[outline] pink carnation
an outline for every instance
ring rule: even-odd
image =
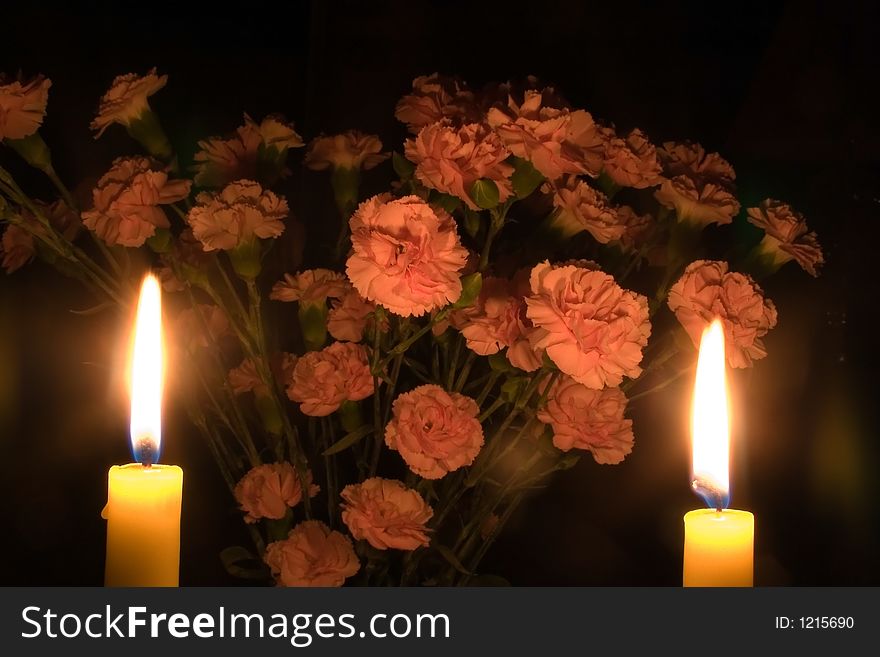
[[[241,508],[246,514],[245,519],[246,523],[254,523],[263,518],[278,520],[284,518],[289,508],[294,507],[302,501],[302,487],[294,467],[288,462],[258,465],[248,471],[235,487],[234,495]],[[310,498],[318,494],[320,488],[312,483],[312,474],[308,470],[306,478]]]
[[[427,524],[434,512],[416,490],[409,489],[401,481],[373,477],[359,484],[345,486],[341,493],[342,503],[342,519],[355,539],[365,540],[373,547],[380,550],[392,549],[405,550],[414,550],[429,544]]]
[[[683,175],[670,179],[664,179],[659,190],[654,194],[659,203],[665,207],[674,209],[679,220],[704,226],[714,223],[721,225],[731,223],[734,216],[740,211],[740,204],[733,194],[725,187],[714,183],[700,183],[687,176]]]
[[[198,142],[199,149],[194,156],[195,184],[200,187],[221,187],[236,180],[249,179],[256,179],[258,175],[257,163],[262,149],[273,149],[281,154],[288,149],[304,146],[302,140],[293,127],[281,117],[276,115],[267,116],[258,124],[249,115],[244,114],[244,123],[230,137],[212,137]]]
[[[618,220],[624,227],[623,233],[619,239],[620,245],[624,251],[631,251],[638,250],[646,240],[655,226],[654,219],[650,214],[640,215],[635,212],[630,206],[620,206],[616,209]]]
[[[144,77],[133,73],[117,76],[113,81],[110,88],[101,99],[97,115],[91,124],[91,129],[97,132],[95,138],[99,138],[110,124],[117,123],[127,127],[150,109],[147,99],[165,86],[167,82],[167,75],[156,76],[156,68],[152,68]]]
[[[825,263],[822,251],[815,232],[809,232],[804,217],[786,204],[772,199],[767,199],[756,208],[747,209],[748,222],[765,230],[765,236],[760,249],[772,256],[780,265],[794,259],[802,268],[813,276],[818,276],[817,268]]]
[[[528,338],[532,326],[526,315],[525,296],[528,292],[528,281],[523,285],[520,281],[525,277],[519,276],[514,281],[493,277],[486,277],[474,306],[453,312],[452,323],[464,336],[468,348],[480,355],[487,356],[497,353],[502,349],[507,349],[507,357],[511,364],[526,371],[534,371],[541,366],[540,354],[534,351]]]
[[[662,147],[657,149],[657,154],[661,161],[666,175],[672,177],[683,175],[693,178],[706,179],[723,185],[732,186],[736,176],[733,167],[717,153],[706,153],[705,149],[699,144],[690,142],[675,142],[669,141],[664,143]]]
[[[777,324],[777,311],[771,300],[765,299],[761,288],[747,275],[728,271],[728,263],[721,261],[702,260],[691,263],[669,293],[668,304],[695,344],[699,344],[703,331],[716,317],[721,319],[724,329],[727,360],[731,367],[742,368],[751,366],[752,361],[767,356],[762,337]]]
[[[425,126],[446,119],[459,123],[476,120],[478,114],[473,93],[467,90],[464,84],[456,79],[435,73],[431,75],[418,77],[414,80],[412,93],[405,96],[398,102],[395,111],[395,118],[406,124],[411,133],[417,133]]]
[[[458,197],[474,210],[480,209],[470,195],[471,188],[476,181],[483,179],[491,180],[498,189],[500,202],[505,202],[513,193],[510,178],[514,168],[505,162],[509,153],[499,137],[485,125],[472,123],[457,127],[442,122],[429,124],[420,130],[416,137],[406,142],[405,151],[406,157],[416,165],[415,177],[429,188]]]
[[[607,143],[605,148],[604,171],[613,182],[620,186],[641,189],[660,184],[662,170],[658,159],[656,150],[641,130],[633,129],[625,139],[617,138],[610,139]]]
[[[191,351],[201,348],[206,348],[217,344],[219,340],[230,334],[231,329],[228,318],[222,309],[217,306],[208,304],[198,304],[197,308],[188,307],[179,313],[176,323],[176,333],[185,343]]]
[[[376,309],[376,305],[366,300],[353,288],[347,291],[342,297],[331,301],[331,307],[327,317],[327,330],[334,339],[342,341],[359,342],[363,339],[364,331],[373,324],[373,314]],[[384,320],[381,328],[382,332],[388,330],[388,321]]]
[[[538,411],[537,417],[541,422],[551,425],[553,432],[553,444],[565,453],[574,448],[590,451],[598,464],[619,464],[632,450],[634,439],[631,420],[624,417],[627,400],[623,392],[616,386],[597,390],[585,386],[568,377],[564,377],[554,384],[549,394],[546,406]]]
[[[360,204],[350,221],[353,250],[347,261],[347,274],[353,285],[364,298],[382,305],[399,316],[418,316],[457,301],[461,293],[459,274],[467,261],[468,251],[461,245],[453,218],[444,210],[432,207],[415,195],[393,200],[389,195],[378,195]]]
[[[550,359],[565,373],[581,384],[594,389],[619,385],[625,375],[635,379],[641,372],[639,365],[651,331],[647,300],[644,296],[621,288],[610,275],[575,264],[553,266],[546,262],[534,267],[531,274],[531,296],[527,298],[527,315],[535,326],[531,336],[533,346],[545,350]]]
[[[393,404],[393,416],[385,430],[385,442],[388,447],[399,452],[411,470],[416,474],[427,479],[439,479],[449,472],[471,464],[481,449],[484,442],[482,427],[477,418],[479,407],[473,399],[455,392],[449,393],[439,386],[431,384],[420,386],[409,392],[399,395]]]
[[[655,192],[656,199],[665,207],[675,210],[679,221],[686,221],[703,226],[713,223],[728,225],[741,208],[735,196],[735,172],[729,163],[716,153],[707,154],[700,144],[667,142],[656,151],[662,162],[666,178],[662,180],[660,189]]]
[[[46,231],[42,223],[27,208],[21,208],[20,218],[27,228],[14,224],[8,224],[0,240],[0,256],[2,256],[2,266],[9,275],[26,264],[33,258],[36,252],[34,233],[38,235],[45,235]],[[51,204],[47,204],[40,201],[34,201],[35,205],[52,226],[66,238],[72,241],[81,227],[80,217],[66,205],[64,201],[59,199]]]
[[[268,190],[264,190],[259,183],[247,180],[239,180],[228,185],[216,194],[202,193],[197,196],[197,205],[190,210],[187,219],[195,237],[201,242],[205,251],[231,250],[256,238],[264,239],[277,238],[285,229],[284,220],[289,214],[288,201]]]
[[[525,92],[524,102],[518,105],[511,96],[506,107],[493,107],[488,114],[488,122],[494,128],[513,155],[528,160],[542,174],[551,181],[558,179],[564,174],[588,174],[596,177],[602,168],[606,136],[604,130],[595,123],[591,115],[583,110],[572,111],[544,105],[545,95],[541,91],[529,90]]]
[[[338,299],[345,295],[349,288],[349,283],[343,274],[326,269],[320,269],[307,270],[293,274],[285,274],[283,280],[279,281],[274,285],[270,294],[270,299],[286,302],[298,301],[302,305],[323,305],[328,298]]]
[[[356,574],[360,570],[360,565],[349,538],[316,520],[308,520],[300,523],[291,531],[285,540],[273,542],[267,547],[264,558],[279,586],[290,587],[341,587],[347,578]]]
[[[23,83],[19,80],[9,80],[0,73],[0,143],[5,139],[16,140],[25,138],[35,133],[40,127],[45,116],[49,90],[52,82],[41,74],[28,81]]]
[[[322,350],[308,352],[297,361],[287,393],[290,399],[301,404],[300,409],[305,415],[321,417],[334,413],[344,401],[359,401],[374,394],[374,382],[371,374],[366,352],[363,346],[349,342],[335,342]]]
[[[350,130],[341,134],[329,136],[321,136],[314,139],[309,146],[305,159],[306,166],[311,170],[342,169],[356,170],[361,169],[368,170],[373,168],[390,157],[389,153],[382,153],[382,143],[376,135],[368,134],[355,130]]]
[[[155,234],[157,228],[168,229],[170,224],[165,212],[159,207],[185,199],[189,194],[191,182],[187,180],[170,180],[167,173],[146,157],[123,157],[115,160],[109,172],[100,178],[93,192],[94,209],[82,213],[83,224],[107,244],[113,246],[139,247]]]
[[[569,237],[586,230],[600,243],[605,244],[622,238],[625,228],[618,217],[615,208],[610,205],[607,196],[584,181],[572,176],[564,184],[554,188],[553,203],[557,210],[552,219],[551,225],[561,232],[562,236]]]
[[[246,358],[236,367],[229,371],[227,379],[235,395],[253,391],[257,396],[266,396],[270,393],[268,387],[260,376],[252,359]],[[272,359],[270,366],[276,379],[287,384],[292,380],[293,370],[297,361],[297,356],[284,352]]]

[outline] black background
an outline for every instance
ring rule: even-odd
[[[47,74],[53,81],[44,133],[63,179],[91,184],[115,156],[134,150],[123,130],[112,128],[96,143],[87,128],[99,97],[116,74],[158,66],[170,84],[151,101],[184,158],[197,139],[239,126],[243,110],[256,117],[278,110],[294,120],[304,137],[355,127],[379,134],[389,148],[399,148],[405,132],[393,117],[393,105],[417,75],[438,71],[460,75],[475,85],[533,74],[556,85],[570,101],[623,130],[641,126],[656,141],[690,138],[722,153],[735,166],[744,205],[771,196],[786,200],[806,214],[826,250],[827,267],[816,281],[791,264],[763,286],[780,310],[779,325],[765,339],[770,356],[732,378],[736,421],[733,505],[756,513],[756,584],[774,585],[878,584],[878,442],[875,380],[878,369],[877,257],[880,198],[876,91],[878,56],[876,13],[869,2],[618,3],[545,0],[539,3],[399,2],[249,3],[78,3],[77,8],[23,2],[1,11],[0,71]],[[37,263],[0,280],[0,582],[8,584],[101,584],[105,525],[98,515],[105,498],[107,467],[128,461],[127,415],[117,372],[127,326],[112,315],[73,315],[93,302],[79,287]],[[583,462],[521,508],[483,566],[519,585],[612,584],[676,584],[680,582],[682,513],[700,505],[689,493],[686,415],[690,383],[686,381],[633,404],[637,447],[621,467]],[[244,540],[237,515],[205,447],[176,415],[171,401],[164,460],[180,464],[186,473],[181,584],[232,583],[215,557],[223,547]],[[292,202],[307,228],[316,226],[329,197],[325,178],[309,172],[295,175]],[[0,161],[26,180],[37,197],[51,193],[45,182],[27,173],[7,148]],[[387,165],[368,175],[365,185],[379,190],[391,178]]]

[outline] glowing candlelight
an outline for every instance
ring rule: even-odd
[[[683,574],[683,586],[753,586],[753,553],[754,519],[752,513],[726,508],[729,501],[730,410],[726,381],[724,336],[722,323],[717,319],[703,332],[698,359],[691,418],[693,489],[702,496],[710,508],[691,511],[684,516],[685,540]]]
[[[150,274],[143,282],[136,317],[129,378],[131,401],[130,439],[136,463],[111,467],[108,476],[108,502],[102,515],[108,521],[107,550],[105,566],[105,586],[177,586],[179,577],[179,546],[182,481],[183,471],[177,466],[157,465],[161,443],[161,415],[164,361],[162,333],[161,294],[158,280]]]

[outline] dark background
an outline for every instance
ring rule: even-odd
[[[438,71],[460,75],[475,85],[533,74],[556,85],[572,103],[625,130],[641,126],[656,141],[690,138],[720,152],[734,164],[744,205],[772,195],[803,211],[825,248],[827,265],[817,281],[790,264],[764,286],[781,311],[779,325],[765,339],[770,356],[732,378],[736,420],[733,505],[756,513],[756,583],[768,585],[880,584],[877,500],[880,487],[875,379],[878,368],[876,272],[880,199],[876,90],[878,57],[876,13],[869,2],[618,3],[545,0],[539,3],[399,2],[139,4],[81,3],[76,9],[30,2],[3,9],[0,70],[47,74],[53,81],[44,133],[63,179],[94,181],[115,157],[134,148],[122,129],[112,128],[95,143],[87,127],[99,97],[116,74],[158,66],[170,84],[151,101],[182,154],[200,138],[239,126],[243,110],[258,118],[277,110],[294,120],[304,137],[355,127],[380,134],[388,148],[399,148],[405,132],[393,117],[393,106],[417,75]],[[0,584],[98,584],[102,582],[106,469],[128,461],[127,414],[117,372],[127,326],[110,315],[73,315],[93,302],[78,286],[36,263],[0,281]],[[584,461],[523,507],[483,566],[517,584],[679,584],[683,512],[700,505],[688,490],[689,459],[686,418],[690,381],[632,404],[637,440],[633,454],[617,468]],[[233,505],[204,445],[175,414],[172,402],[164,458],[186,470],[181,584],[229,583],[215,555],[225,546],[242,540]],[[306,226],[315,225],[328,195],[325,178],[297,174],[293,202]],[[43,180],[29,177],[10,150],[2,149],[0,162],[26,178],[37,196],[50,194]],[[382,168],[368,175],[367,186],[385,186],[391,173]]]

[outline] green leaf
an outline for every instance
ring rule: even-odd
[[[248,550],[240,546],[232,546],[221,551],[220,558],[226,572],[235,577],[243,579],[258,580],[266,579],[269,575],[269,571],[266,565]]]
[[[329,456],[340,452],[353,445],[374,431],[372,425],[364,425],[347,434],[341,439],[335,443],[322,453],[323,456]]]
[[[474,182],[469,191],[471,197],[478,207],[482,209],[490,209],[494,208],[498,205],[500,198],[499,190],[495,182],[490,179],[481,179]]]
[[[438,553],[451,565],[460,573],[469,576],[473,574],[465,568],[457,557],[452,551],[452,550],[440,544],[434,546]]]
[[[482,225],[482,222],[480,213],[472,210],[470,208],[466,208],[464,215],[464,226],[465,230],[470,237],[476,239]]]
[[[476,300],[481,290],[482,284],[482,277],[481,273],[477,272],[461,278],[462,289],[462,293],[459,299],[453,304],[453,308],[466,308],[472,306]]]
[[[516,370],[510,363],[505,352],[500,351],[488,356],[489,365],[492,370],[498,372],[512,372]]]
[[[415,165],[403,156],[395,151],[392,156],[392,163],[394,171],[403,181],[407,181],[411,179],[414,173]]]
[[[432,193],[430,199],[430,203],[438,206],[450,214],[457,210],[460,206],[461,202],[459,198],[453,195]]]
[[[544,180],[544,176],[528,161],[524,159],[513,157],[515,169],[511,177],[511,181],[514,193],[519,200],[530,196]]]
[[[517,377],[510,377],[501,387],[501,397],[509,402],[514,402],[528,383],[528,379],[524,377]]]

